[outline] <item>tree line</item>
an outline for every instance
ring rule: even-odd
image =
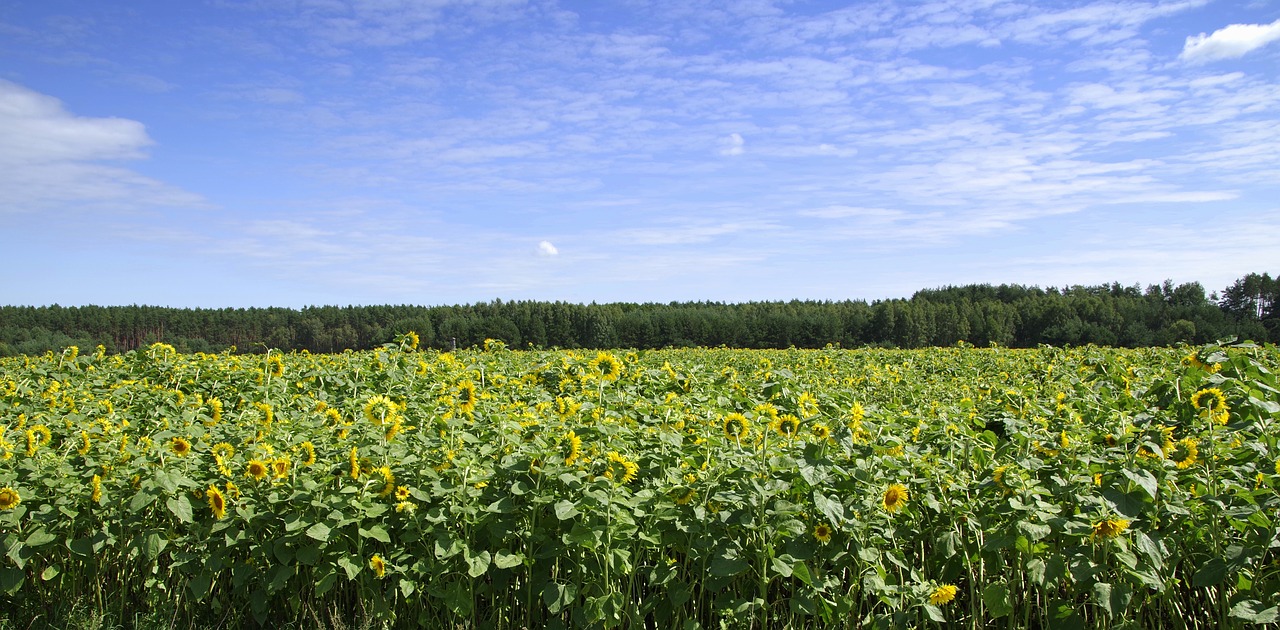
[[[0,306],[0,356],[40,354],[72,345],[120,353],[161,341],[185,352],[260,352],[271,349],[325,353],[375,348],[411,330],[417,333],[423,346],[444,349],[482,345],[485,339],[501,340],[510,348],[657,348],[679,346],[725,346],[741,348],[798,348],[885,346],[908,348],[952,345],[962,341],[976,346],[1097,345],[1132,347],[1211,342],[1231,337],[1262,342],[1280,341],[1280,277],[1254,273],[1211,295],[1197,282],[1181,284],[1072,286],[1064,288],[981,284],[920,290],[909,299],[724,303],[713,302],[576,304],[563,302],[503,301],[451,306],[316,306],[299,309],[277,308],[192,309],[149,306]]]

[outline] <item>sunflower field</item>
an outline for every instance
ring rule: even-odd
[[[65,351],[0,362],[0,626],[64,625],[73,609],[125,624],[140,611],[177,627],[314,626],[361,619],[380,627],[477,628],[639,628],[1042,627],[1217,628],[1276,623],[1280,588],[1280,383],[1280,351],[1250,344],[1125,350],[1092,347],[772,350],[688,349],[636,352],[509,350],[500,342],[453,353],[419,350],[412,332],[379,350],[340,354],[182,355],[162,343],[122,355]]]

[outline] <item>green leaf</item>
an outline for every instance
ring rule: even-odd
[[[1023,533],[1032,541],[1037,541],[1050,535],[1052,531],[1049,525],[1034,523],[1027,521],[1022,521],[1017,524],[1017,529]]]
[[[318,522],[307,528],[306,535],[311,538],[323,542],[328,540],[331,530],[329,526],[322,522]]]
[[[1224,581],[1228,571],[1228,567],[1225,561],[1221,558],[1214,558],[1210,560],[1195,573],[1192,578],[1192,586],[1199,588],[1216,585]]]
[[[1094,598],[1101,609],[1109,616],[1113,616],[1114,612],[1112,609],[1112,588],[1111,584],[1103,582],[1098,582],[1093,585],[1093,589]]]
[[[24,543],[29,547],[37,547],[52,542],[57,539],[56,535],[50,533],[42,527],[32,532],[28,537]]]
[[[1278,608],[1274,606],[1270,608],[1259,610],[1263,603],[1255,600],[1246,600],[1238,603],[1230,609],[1230,616],[1253,623],[1263,624],[1276,622],[1278,618]]]
[[[399,580],[399,587],[403,597],[408,598],[416,591],[416,584],[412,581],[403,578]]]
[[[750,565],[746,560],[739,557],[736,551],[729,550],[714,555],[710,567],[710,574],[714,576],[723,577],[727,577],[737,575],[745,571]]]
[[[508,569],[522,564],[524,560],[523,554],[517,553],[511,553],[506,550],[499,550],[494,555],[493,559],[494,565],[501,569]]]
[[[361,566],[355,563],[349,557],[342,557],[335,563],[340,567],[345,570],[348,579],[353,581],[360,572],[362,568]]]
[[[558,614],[563,610],[573,605],[576,600],[578,590],[576,584],[571,583],[567,584],[560,584],[552,582],[543,587],[542,598],[550,613],[554,614]]]
[[[1010,614],[1013,610],[1010,594],[1007,586],[999,583],[993,583],[984,588],[982,594],[983,601],[990,615],[994,618],[999,618]]]
[[[579,513],[574,503],[568,500],[563,500],[556,503],[554,507],[555,514],[559,520],[568,520],[578,515]]]
[[[380,525],[374,525],[367,529],[362,527],[358,530],[360,536],[377,540],[386,543],[390,543],[391,541],[390,537],[386,530]]]
[[[844,511],[843,506],[839,501],[831,499],[827,497],[819,491],[815,490],[813,496],[815,506],[828,520],[833,526],[839,526],[844,520]]]
[[[147,558],[151,560],[155,560],[167,545],[168,541],[155,532],[151,532],[145,536],[143,543],[143,549]]]
[[[166,507],[183,523],[193,523],[193,519],[192,506],[185,493],[166,500]]]
[[[129,507],[130,513],[136,513],[147,507],[153,503],[157,497],[157,495],[147,490],[143,489],[136,492],[130,501]]]
[[[794,560],[788,555],[771,558],[771,566],[775,572],[784,577],[790,577],[793,572],[792,566],[789,560]]]
[[[1144,490],[1153,499],[1157,498],[1158,490],[1158,483],[1154,476],[1147,470],[1141,469],[1133,471],[1126,468],[1120,470],[1124,475]]]
[[[792,565],[793,575],[807,585],[812,586],[814,585],[813,578],[806,564],[802,561],[797,561]]]
[[[0,590],[8,594],[16,593],[21,586],[25,578],[25,572],[19,568],[7,567],[2,567],[0,570]]]
[[[469,556],[466,558],[468,565],[468,575],[473,578],[477,578],[487,572],[489,566],[491,561],[491,554],[487,551],[483,551],[478,554]]]
[[[928,617],[933,621],[940,623],[946,623],[946,618],[942,611],[938,606],[931,604],[925,604],[924,609]]]
[[[41,578],[43,581],[47,581],[51,580],[56,577],[60,573],[60,569],[55,565],[50,565],[43,570],[41,574]]]

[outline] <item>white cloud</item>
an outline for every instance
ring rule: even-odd
[[[154,205],[201,205],[198,197],[126,169],[99,162],[145,158],[145,149],[153,143],[140,122],[119,118],[94,118],[77,116],[67,111],[59,100],[7,81],[0,80],[0,206],[9,211],[26,212],[64,207],[82,207],[86,203],[106,203],[114,207]]]
[[[1187,38],[1182,52],[1178,58],[1191,63],[1204,63],[1226,59],[1237,58],[1280,39],[1280,19],[1268,24],[1233,24],[1218,30],[1209,35],[1202,33]]]
[[[734,133],[720,140],[721,148],[719,154],[727,156],[734,156],[743,154],[745,150],[744,147],[745,142],[742,136],[738,133]]]
[[[557,247],[556,247],[549,241],[544,240],[539,242],[538,247],[538,254],[542,256],[557,256],[559,252]]]

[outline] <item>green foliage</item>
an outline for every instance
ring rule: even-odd
[[[1278,350],[1249,344],[1182,349],[940,348],[925,350],[661,350],[619,354],[508,350],[500,343],[454,353],[414,349],[411,335],[378,350],[345,354],[188,355],[160,343],[121,355],[65,351],[0,361],[0,626],[98,627],[120,625],[336,627],[356,622],[389,627],[695,627],[762,628],[917,627],[938,623],[971,627],[1235,627],[1276,621],[1280,578],[1272,548],[1280,499]]]

